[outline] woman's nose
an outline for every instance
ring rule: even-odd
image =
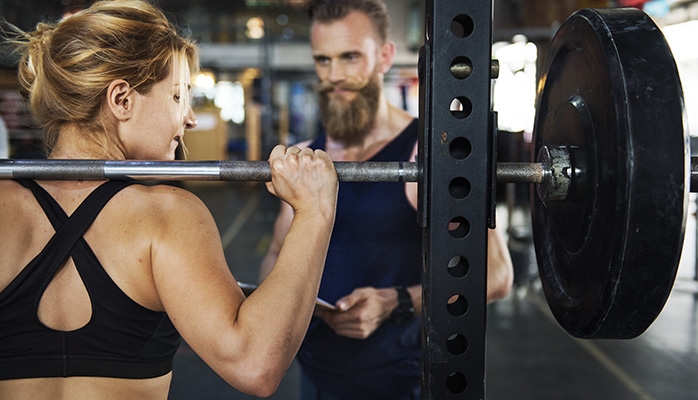
[[[189,111],[185,117],[185,128],[187,129],[191,129],[195,128],[198,124],[198,120],[197,120],[196,116],[191,107],[189,107]]]

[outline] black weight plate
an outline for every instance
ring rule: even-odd
[[[684,125],[683,95],[674,59],[661,32],[646,14],[636,9],[585,9],[576,12],[565,21],[553,38],[539,87],[534,128],[534,160],[543,145],[567,146],[571,152],[571,163],[581,174],[573,180],[567,200],[542,203],[534,191],[532,195],[532,221],[536,252],[542,284],[549,305],[559,324],[573,336],[583,338],[633,338],[644,332],[660,313],[672,289],[679,263],[687,211],[689,170],[688,139]]]

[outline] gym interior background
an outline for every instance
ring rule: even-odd
[[[488,306],[487,339],[487,399],[698,399],[698,381],[693,377],[698,369],[698,278],[695,219],[696,195],[692,193],[683,252],[677,281],[662,314],[644,334],[633,340],[576,340],[561,330],[551,316],[539,287],[530,226],[529,189],[527,185],[500,184],[497,189],[497,224],[506,233],[515,268],[515,289],[507,299]],[[190,31],[200,44],[202,68],[193,85],[199,126],[185,137],[189,160],[229,159],[262,160],[276,143],[291,144],[314,137],[318,133],[317,99],[312,89],[315,79],[308,39],[308,20],[301,0],[162,0],[158,1],[178,25]],[[642,8],[659,24],[671,47],[681,75],[690,140],[698,137],[698,50],[693,41],[698,35],[698,0],[494,0],[492,56],[500,61],[500,76],[492,83],[492,108],[499,113],[498,158],[503,161],[529,161],[538,72],[557,27],[576,9],[632,6]],[[188,183],[183,183],[209,205],[221,231],[229,263],[238,281],[256,282],[258,264],[268,244],[278,204],[258,183]],[[397,62],[386,78],[389,99],[418,116],[417,60],[424,33],[424,0],[386,0],[393,22],[391,35],[398,48]],[[28,114],[26,104],[18,90],[13,55],[0,50],[0,113],[9,130],[11,158],[40,158],[40,132]],[[230,388],[183,344],[177,357],[170,399],[250,399]],[[82,0],[3,0],[0,4],[1,17],[27,30],[44,17],[59,19],[90,2]],[[274,398],[296,400],[298,369],[294,363]]]

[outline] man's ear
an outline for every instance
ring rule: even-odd
[[[108,87],[107,96],[107,104],[109,109],[118,120],[124,120],[130,118],[133,108],[133,90],[125,80],[119,79],[111,82]]]
[[[388,72],[393,65],[395,60],[396,50],[396,44],[392,41],[388,40],[381,46],[381,50],[380,57],[381,55],[380,66],[380,72],[384,74]]]

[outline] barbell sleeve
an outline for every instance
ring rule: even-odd
[[[534,183],[539,184],[549,182],[551,178],[549,167],[542,163],[514,162],[499,162],[497,165],[497,181],[503,183]]]

